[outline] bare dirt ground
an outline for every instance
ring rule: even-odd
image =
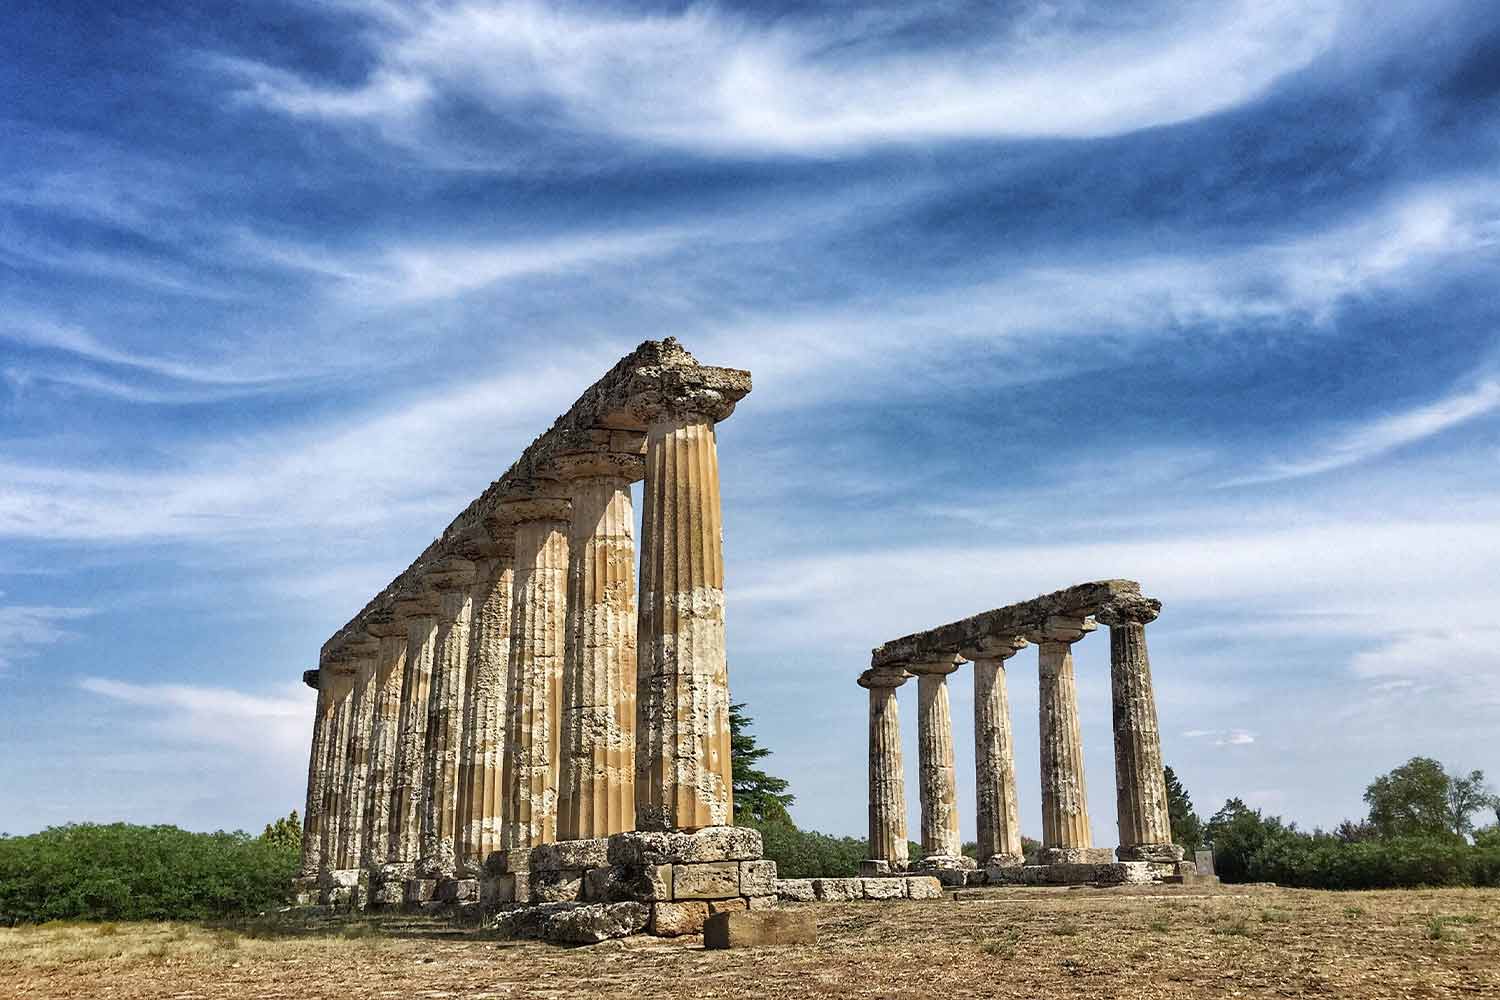
[[[1218,893],[1182,889],[1141,892],[1016,889],[965,901],[815,904],[821,939],[816,946],[707,953],[698,938],[666,941],[643,937],[572,949],[430,932],[350,923],[304,932],[254,922],[231,929],[182,924],[60,925],[0,930],[0,998],[262,998],[363,997],[426,998],[727,997],[992,997],[1115,998],[1324,997],[1373,998],[1500,997],[1500,890],[1340,893],[1228,887]]]

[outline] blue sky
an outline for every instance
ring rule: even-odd
[[[1311,826],[1360,814],[1368,780],[1418,752],[1500,777],[1500,578],[1500,10],[1482,0],[1100,3],[748,5],[325,2],[70,4],[16,0],[0,16],[0,748],[7,763],[0,829],[20,833],[75,819],[254,828],[302,803],[313,694],[298,683],[322,641],[398,571],[594,378],[641,340],[674,334],[704,362],[753,369],[756,389],[721,430],[732,685],[797,796],[798,821],[833,833],[864,833],[866,695],[853,682],[880,641],[1090,578],[1130,576],[1166,603],[1149,633],[1166,754],[1206,815],[1233,794]],[[1095,842],[1115,844],[1106,638],[1076,647]],[[1023,827],[1039,832],[1034,651],[1010,667]],[[952,690],[966,833],[972,835],[972,689],[961,671]],[[902,691],[909,766],[915,768],[915,688]]]

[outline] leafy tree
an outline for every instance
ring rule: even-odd
[[[1190,853],[1202,846],[1203,822],[1195,811],[1189,795],[1171,767],[1166,765],[1164,771],[1171,828],[1175,842]]]
[[[1448,775],[1448,805],[1447,816],[1449,827],[1453,833],[1461,837],[1474,831],[1473,814],[1488,806],[1494,806],[1495,798],[1486,786],[1483,772],[1475,769],[1468,776]]]
[[[302,842],[302,825],[297,811],[293,809],[287,817],[281,818],[267,824],[260,838],[262,842],[275,847],[296,852],[300,861]]]
[[[1376,827],[1369,820],[1359,821],[1344,819],[1335,829],[1333,836],[1343,843],[1359,843],[1378,839],[1379,833]]]
[[[1243,882],[1253,880],[1253,861],[1258,853],[1266,849],[1295,831],[1295,826],[1286,824],[1278,817],[1267,817],[1259,810],[1252,810],[1240,798],[1232,798],[1206,823],[1205,832],[1214,850],[1216,872],[1224,882]]]
[[[735,820],[740,823],[750,819],[761,821],[785,819],[790,825],[787,809],[796,798],[785,790],[790,786],[786,780],[769,775],[758,767],[758,763],[773,752],[758,745],[756,738],[747,731],[753,723],[744,710],[744,702],[730,705],[731,755]]]
[[[1369,807],[1369,821],[1383,838],[1444,836],[1453,833],[1450,799],[1451,780],[1439,762],[1431,758],[1413,757],[1408,762],[1378,778],[1367,787],[1364,798]]]

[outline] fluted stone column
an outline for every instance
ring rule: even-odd
[[[502,761],[509,696],[508,690],[513,590],[513,553],[506,551],[502,557],[482,559],[476,566],[476,581],[473,587],[462,761],[460,769],[457,862],[460,874],[477,875],[488,854],[501,848],[503,790],[501,785]]]
[[[424,747],[425,763],[418,876],[430,878],[451,877],[455,872],[458,787],[470,623],[472,604],[468,587],[473,583],[474,565],[469,561],[450,557],[427,575],[427,580],[440,597]]]
[[[567,642],[562,681],[561,756],[558,839],[596,838],[633,829],[635,821],[636,604],[634,522],[629,479],[622,475],[585,474],[569,480],[572,514],[568,547],[569,567]],[[591,466],[585,472],[603,471]]]
[[[1016,866],[1024,863],[1016,784],[1012,722],[1008,700],[1005,669],[1006,660],[1026,645],[1024,638],[1016,637],[1008,642],[994,643],[963,653],[973,663],[976,785],[977,856],[981,863],[990,866]]]
[[[871,874],[905,869],[909,864],[907,822],[900,726],[896,690],[910,675],[902,667],[866,670],[859,678],[859,684],[869,690],[869,828],[868,853]]]
[[[1076,618],[1052,618],[1042,630],[1027,637],[1039,645],[1039,723],[1040,727],[1043,847],[1041,858],[1043,863],[1092,862],[1102,860],[1098,852],[1093,851],[1071,644],[1096,627],[1092,621]]]
[[[351,696],[349,732],[347,740],[347,764],[345,768],[338,868],[355,869],[363,864],[365,806],[376,690],[374,682],[375,660],[373,652],[361,652],[354,662],[353,686]],[[378,650],[378,642],[372,638],[363,642],[363,649]]]
[[[728,681],[725,643],[723,546],[717,451],[713,420],[701,414],[677,413],[662,415],[648,426],[643,504],[636,738],[636,827],[643,830],[688,830],[733,823]]]
[[[405,668],[401,697],[401,710],[390,815],[391,828],[387,860],[393,866],[413,865],[419,858],[423,790],[425,779],[425,739],[428,717],[428,708],[437,632],[436,602],[424,594],[397,603],[408,625]]]
[[[337,704],[334,696],[331,672],[320,668],[318,688],[309,765],[302,845],[302,866],[300,874],[305,878],[315,877],[321,868],[325,802],[330,769],[330,752],[335,724],[334,717]]]
[[[330,745],[323,803],[323,828],[320,871],[338,870],[342,864],[343,835],[353,703],[353,674],[348,659],[339,659],[323,676],[329,680],[333,711],[329,733]]]
[[[918,737],[921,816],[921,840],[924,856],[920,864],[924,867],[954,867],[963,864],[962,846],[956,788],[951,714],[947,678],[958,666],[952,656],[936,661],[913,663],[908,668],[918,679]]]
[[[1115,752],[1119,846],[1116,853],[1120,861],[1147,861],[1176,864],[1183,857],[1183,850],[1173,843],[1161,751],[1159,727],[1144,630],[1144,626],[1159,615],[1160,601],[1143,598],[1131,601],[1120,601],[1101,609],[1096,618],[1110,627],[1112,708]]]
[[[526,519],[516,525],[514,594],[509,674],[511,696],[502,778],[507,792],[506,817],[503,841],[506,848],[525,847],[556,840],[561,675],[565,641],[568,558],[566,506],[559,506],[553,516]]]
[[[368,774],[365,796],[364,842],[363,855],[365,865],[374,869],[388,861],[391,803],[395,783],[397,750],[401,712],[401,694],[405,670],[407,634],[405,622],[386,615],[378,623],[370,625],[371,631],[380,641],[375,660],[373,721],[371,729]]]

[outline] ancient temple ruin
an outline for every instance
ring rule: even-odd
[[[679,887],[678,900],[764,899],[774,894],[755,831],[718,830],[733,821],[724,625],[722,532],[715,427],[752,388],[749,372],[701,365],[674,340],[645,342],[594,384],[402,573],[323,646],[318,667],[303,678],[319,691],[308,777],[302,886],[325,901],[385,903],[472,899],[486,886],[496,900],[673,900],[660,878],[713,883]],[[638,586],[631,484],[644,481]],[[683,917],[663,910],[664,925]]]
[[[1162,603],[1141,594],[1139,584],[1124,579],[1082,584],[885,643],[877,648],[857,682],[869,691],[869,876],[915,869],[931,871],[950,884],[1026,882],[1141,881],[1178,877],[1183,851],[1172,842],[1155,703],[1144,626],[1156,618]],[[1089,819],[1072,647],[1100,624],[1109,626],[1119,845],[1114,849],[1094,847]],[[1042,847],[1037,866],[1023,863],[1012,729],[1006,683],[1006,663],[1030,643],[1038,646]],[[978,864],[962,856],[947,678],[965,661],[973,664]],[[915,675],[918,689],[918,736],[922,859],[908,860],[907,812],[896,689]]]

